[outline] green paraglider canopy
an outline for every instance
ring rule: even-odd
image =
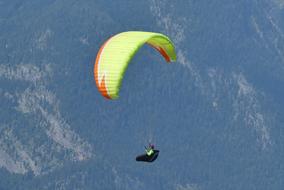
[[[176,60],[176,55],[173,43],[172,43],[168,37],[162,34],[158,33],[137,31],[131,31],[127,32],[120,33],[110,38],[103,44],[98,52],[94,68],[94,76],[98,89],[103,96],[109,99],[117,99],[124,74],[132,58],[136,53],[144,44],[148,44],[158,51],[164,57],[167,62],[171,62]]]

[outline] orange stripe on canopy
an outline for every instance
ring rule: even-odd
[[[94,76],[96,84],[101,94],[105,97],[109,99],[110,99],[112,98],[108,95],[105,83],[105,76],[104,74],[101,82],[100,84],[99,79],[99,72],[98,70],[100,57],[102,52],[104,48],[107,43],[111,38],[109,38],[101,47],[99,50],[98,54],[97,54],[95,63],[94,72]]]
[[[170,62],[171,61],[170,58],[166,52],[162,47],[153,45],[154,44],[146,43],[148,44],[155,49],[164,57],[167,62]]]

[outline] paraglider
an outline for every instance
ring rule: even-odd
[[[149,146],[147,147],[145,147],[145,152],[147,153],[138,156],[136,157],[136,161],[148,162],[152,162],[156,160],[159,154],[159,150],[156,150],[153,144],[149,144]]]
[[[162,34],[158,33],[137,31],[131,31],[120,33],[108,39],[101,47],[97,55],[94,68],[94,76],[98,90],[105,98],[110,99],[117,99],[124,74],[132,58],[136,53],[145,43],[148,44],[158,51],[164,57],[167,62],[171,62],[176,60],[176,55],[173,43],[172,43],[168,37]]]
[[[168,37],[162,34],[158,33],[138,31],[130,31],[117,34],[107,40],[101,47],[96,57],[94,68],[94,78],[98,89],[102,96],[106,98],[111,100],[119,98],[119,93],[124,74],[130,62],[133,57],[137,52],[144,44],[148,44],[159,52],[164,58],[168,62],[172,62],[176,61],[176,54],[174,45]],[[136,161],[148,162],[152,162],[156,160],[159,154],[159,150],[156,150],[153,145],[149,145],[146,149],[146,153],[142,155],[136,157]]]

